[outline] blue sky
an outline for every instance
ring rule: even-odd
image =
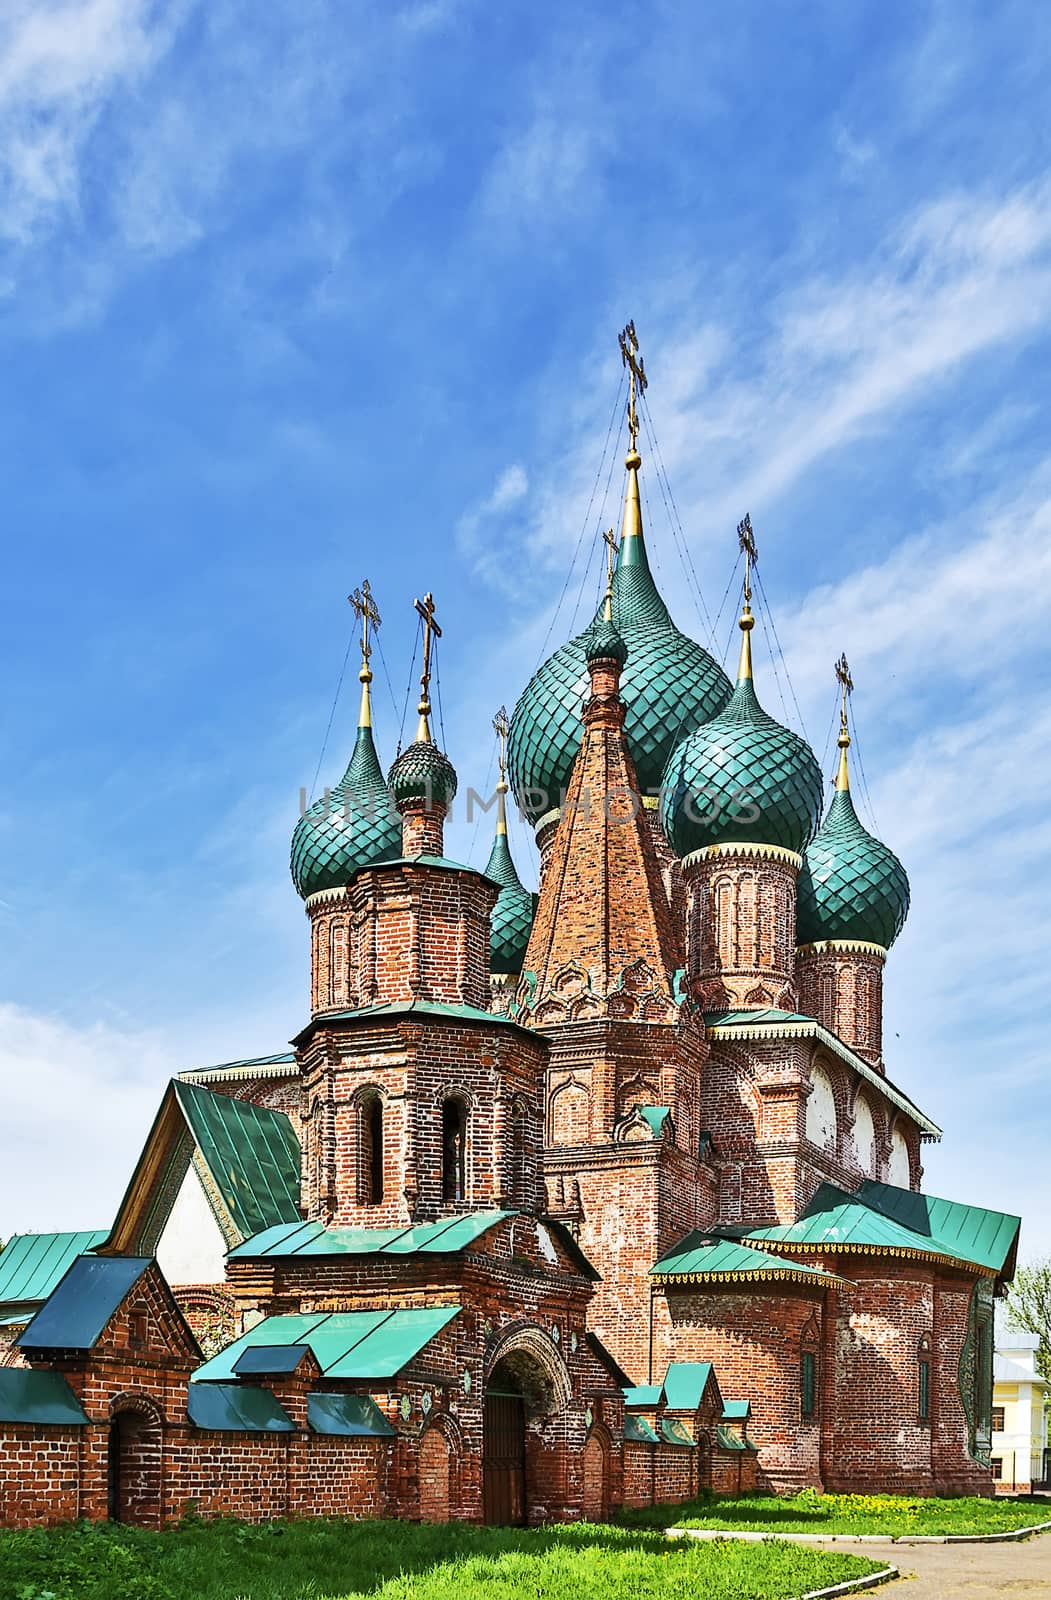
[[[1051,939],[1049,840],[1051,477],[1046,370],[1051,352],[1051,32],[1027,4],[637,4],[327,3],[323,0],[6,0],[0,14],[0,468],[6,585],[0,822],[0,1062],[6,1111],[0,1230],[106,1224],[170,1072],[282,1047],[307,1012],[307,933],[286,867],[299,787],[312,781],[351,628],[346,593],[368,575],[379,599],[396,709],[378,672],[377,723],[383,760],[393,757],[415,632],[412,595],[433,588],[444,627],[440,659],[446,743],[465,785],[491,782],[493,711],[516,698],[544,646],[569,635],[582,577],[573,550],[614,517],[620,473],[584,522],[621,377],[615,332],[634,316],[651,376],[650,410],[707,605],[717,611],[735,562],[735,522],[751,511],[768,596],[809,737],[822,755],[841,648],[854,667],[856,718],[876,825],[910,870],[914,910],[887,967],[888,1069],[947,1130],[926,1161],[930,1190],[1025,1212],[1024,1252],[1051,1250],[1045,952]],[[645,444],[648,535],[661,582],[680,626],[705,639]],[[321,781],[338,779],[353,735],[353,676],[334,716]],[[484,863],[489,831],[456,823],[449,844]],[[761,698],[783,716],[763,635],[755,647]],[[529,836],[515,831],[522,876],[536,876]]]

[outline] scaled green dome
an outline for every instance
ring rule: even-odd
[[[345,886],[360,868],[401,856],[402,821],[393,808],[376,753],[370,726],[359,727],[350,763],[340,783],[310,807],[297,824],[292,837],[290,869],[296,890],[304,899],[321,890]]]
[[[672,754],[663,777],[662,820],[666,834],[680,858],[712,844],[727,842],[765,844],[801,853],[817,829],[822,807],[823,781],[819,765],[805,740],[770,717],[759,705],[750,677],[741,677],[724,711],[685,738]]]
[[[446,807],[450,804],[457,791],[457,775],[447,756],[430,740],[414,742],[407,747],[392,765],[388,778],[391,793],[396,805],[411,799],[424,798]]]
[[[836,792],[826,818],[805,853],[797,890],[797,943],[808,944],[829,939],[862,941],[889,948],[902,928],[909,908],[910,892],[906,871],[892,851],[861,826],[848,788]]]
[[[521,974],[535,913],[536,897],[522,885],[512,860],[506,833],[497,833],[484,875],[502,886],[491,916],[490,971],[496,974]]]
[[[628,652],[620,689],[626,708],[625,731],[636,768],[641,792],[656,791],[670,753],[681,735],[713,717],[727,701],[732,688],[726,675],[707,651],[676,628],[652,578],[641,533],[623,540],[613,581],[612,619]],[[521,806],[533,822],[561,804],[582,739],[581,708],[590,688],[585,654],[598,618],[592,626],[562,646],[539,668],[519,698],[511,720],[508,751],[512,788]]]

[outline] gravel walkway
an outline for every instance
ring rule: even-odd
[[[960,1545],[902,1545],[890,1541],[855,1543],[839,1539],[827,1546],[831,1551],[848,1552],[898,1568],[903,1576],[871,1592],[876,1596],[902,1596],[902,1600],[990,1600],[994,1597],[1015,1597],[1019,1600],[1051,1600],[1051,1536],[1043,1535],[1016,1543]]]

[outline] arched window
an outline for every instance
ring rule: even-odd
[[[931,1340],[925,1336],[919,1341],[917,1376],[918,1389],[917,1398],[919,1422],[928,1423],[930,1419],[930,1384],[931,1362]]]
[[[510,1141],[511,1195],[516,1204],[524,1204],[528,1185],[527,1126],[527,1107],[522,1097],[516,1097],[510,1110]]]
[[[834,1150],[837,1142],[837,1118],[835,1096],[832,1083],[827,1073],[821,1065],[815,1062],[811,1068],[811,1093],[806,1103],[805,1119],[806,1135],[810,1141],[824,1149]]]
[[[341,922],[333,922],[330,930],[329,1003],[334,1005],[346,1003],[346,925]]]
[[[462,1202],[466,1197],[466,1172],[467,1108],[461,1100],[454,1098],[445,1099],[442,1110],[442,1195],[445,1202]]]
[[[384,1137],[382,1100],[378,1094],[372,1093],[363,1100],[360,1110],[361,1148],[361,1195],[363,1203],[376,1206],[382,1202],[384,1194]]]

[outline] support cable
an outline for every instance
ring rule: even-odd
[[[610,490],[617,459],[615,453],[611,453],[609,470],[607,476],[606,483],[600,508],[600,512],[592,539],[592,544],[581,579],[576,601],[570,621],[569,632],[572,638],[576,626],[577,618],[594,555],[599,543],[599,536],[605,516],[606,507],[608,503]],[[605,452],[600,467],[605,464]],[[589,503],[589,513],[591,508]],[[593,493],[592,504],[594,499]]]
[[[312,801],[325,755],[339,700],[346,671],[355,637],[355,630],[352,626],[350,633],[332,704],[310,790],[310,800]]]
[[[423,624],[422,618],[418,620],[412,658],[410,664],[408,677],[400,724],[396,757],[402,752],[408,710],[415,672],[415,667]]]
[[[666,505],[669,509],[669,520],[672,526],[673,538],[678,533],[677,544],[689,585],[691,575],[694,594],[700,605],[700,611],[713,647],[718,647],[713,623],[708,610],[676,503],[647,400],[643,391],[643,413],[649,439],[652,443],[658,471],[658,480],[664,495],[666,487]]]
[[[787,661],[778,636],[772,608],[766,594],[761,575],[757,566],[756,571],[757,582],[763,602],[764,611],[768,617],[778,653],[784,666],[785,674],[798,720],[798,725],[805,739],[810,742],[802,712],[793,685]]]

